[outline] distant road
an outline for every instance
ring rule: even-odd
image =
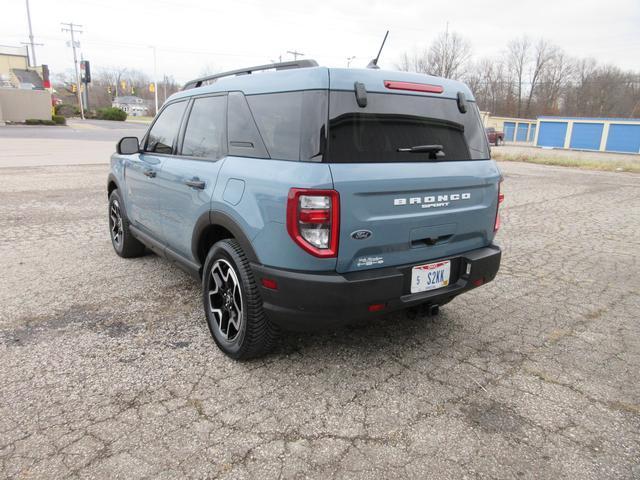
[[[125,135],[142,136],[149,125],[142,123],[94,120],[90,120],[68,119],[68,126],[8,126],[0,127],[0,139],[5,138],[44,138],[67,139],[97,140],[116,141]]]
[[[68,120],[68,126],[8,126],[0,127],[0,168],[6,167],[62,165],[93,164],[108,163],[111,155],[115,150],[115,143],[124,136],[135,136],[139,138],[143,136],[147,128],[147,124],[123,122],[92,120],[74,120]]]

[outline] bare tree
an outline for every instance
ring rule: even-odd
[[[525,35],[519,39],[510,41],[507,47],[507,57],[508,67],[516,82],[517,100],[517,116],[520,117],[522,112],[522,97],[527,66],[530,60],[530,40]]]
[[[566,110],[567,99],[562,97],[566,92],[568,87],[574,79],[576,71],[575,62],[566,55],[563,51],[556,49],[551,59],[544,70],[541,74],[539,83],[536,89],[536,114],[558,114],[563,106]]]
[[[404,52],[396,66],[397,69],[403,71],[408,71],[422,73],[429,73],[428,69],[427,54],[427,50],[419,51],[416,48],[412,53]]]
[[[485,58],[472,65],[464,79],[470,87],[476,97],[478,104],[482,109],[487,110],[495,114],[506,114],[507,104],[510,94],[511,84],[507,78],[505,64],[501,59]]]
[[[445,32],[425,51],[416,50],[412,53],[404,53],[396,66],[402,70],[433,74],[463,79],[473,91],[480,109],[489,111],[495,115],[534,117],[541,114],[610,117],[614,116],[631,117],[640,115],[640,73],[631,71],[624,71],[617,67],[609,65],[599,65],[594,59],[571,59],[559,48],[542,39],[532,43],[526,36],[509,42],[505,54],[497,58],[483,58],[476,62],[470,62],[469,48],[458,48],[461,44],[457,35]]]
[[[439,34],[429,48],[427,56],[427,72],[433,75],[448,78],[460,79],[465,72],[466,66],[470,59],[471,55],[471,47],[469,42],[459,34],[447,31]]]
[[[552,46],[549,42],[541,38],[536,44],[533,56],[532,71],[531,69],[529,91],[525,111],[524,113],[527,118],[530,114],[531,104],[537,85],[541,78],[545,73],[556,54],[556,47]]]

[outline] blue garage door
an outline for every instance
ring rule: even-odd
[[[528,141],[532,143],[535,139],[536,129],[537,125],[535,124],[531,124],[529,132],[529,137]]]
[[[609,133],[606,145],[606,150],[609,151],[623,152],[640,153],[640,125],[626,124],[611,124],[609,128]]]
[[[599,150],[604,124],[598,123],[576,123],[573,124],[570,147],[576,149]]]
[[[516,141],[521,142],[525,142],[527,141],[527,137],[529,124],[527,123],[518,123],[516,137]]]
[[[516,126],[515,122],[504,122],[504,140],[507,141],[514,141],[515,127]]]
[[[548,122],[542,121],[540,123],[537,146],[558,147],[564,147],[565,138],[567,129],[567,122]]]

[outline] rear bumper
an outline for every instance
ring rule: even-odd
[[[261,291],[265,311],[270,319],[283,328],[307,330],[344,323],[377,315],[368,310],[371,304],[384,304],[385,308],[378,313],[385,313],[421,304],[442,304],[456,296],[494,279],[498,271],[501,258],[501,249],[496,244],[486,247],[450,257],[425,261],[431,263],[440,260],[452,261],[450,284],[437,290],[414,294],[410,294],[411,269],[416,264],[346,273],[314,273],[284,270],[252,264],[253,273]],[[260,281],[264,278],[275,280],[278,286],[277,290],[265,288]],[[467,275],[468,264],[470,269]]]

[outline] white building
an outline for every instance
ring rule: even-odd
[[[120,96],[113,98],[112,107],[118,108],[124,111],[130,116],[145,116],[149,114],[149,108],[150,106],[148,101],[136,96]]]

